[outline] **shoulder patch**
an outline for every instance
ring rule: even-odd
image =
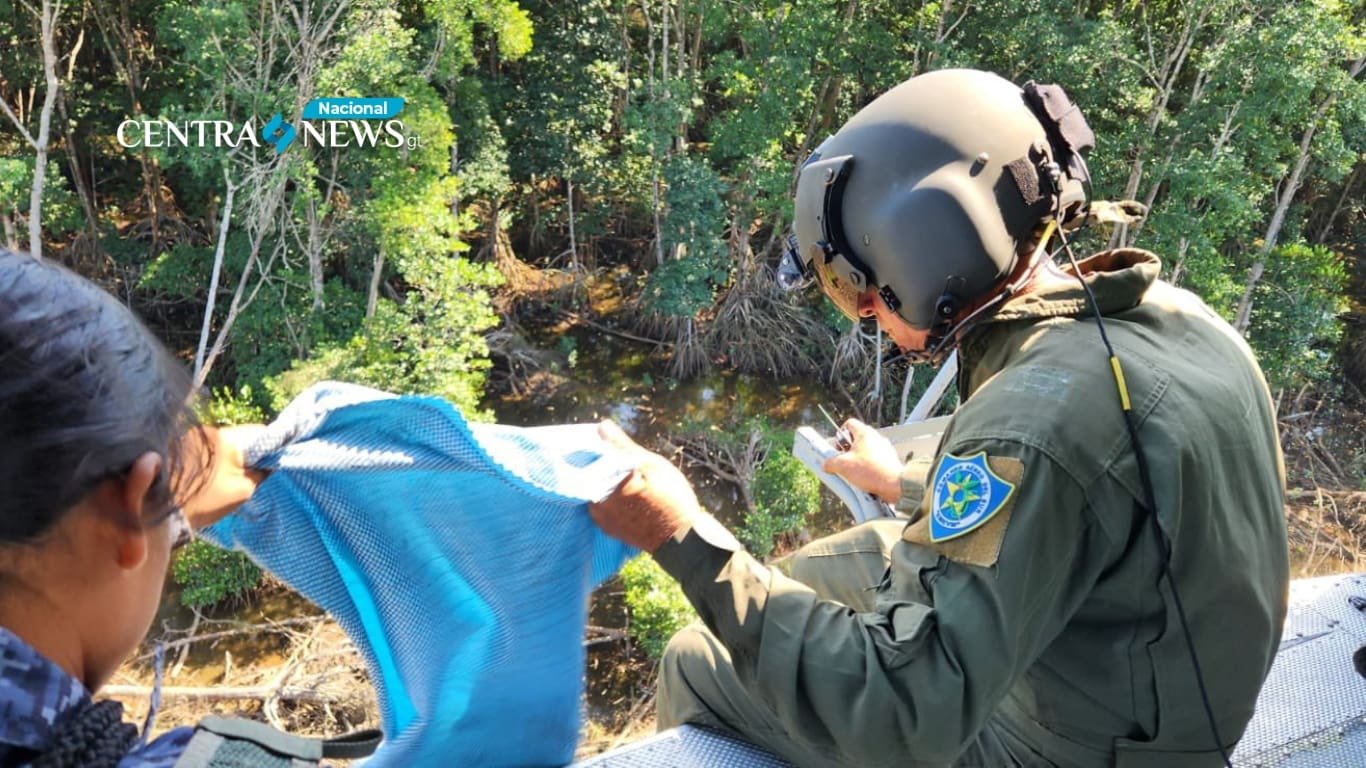
[[[1015,490],[1015,485],[1002,479],[989,466],[985,452],[980,452],[970,457],[962,457],[946,454],[941,458],[933,478],[929,513],[931,542],[942,542],[967,534],[984,524],[1009,501]]]
[[[951,559],[985,567],[995,565],[1013,505],[1016,487],[1023,474],[1023,462],[1012,457],[988,457],[984,451],[970,456],[943,455],[939,460],[926,494],[924,511],[907,529],[902,538],[933,548]]]

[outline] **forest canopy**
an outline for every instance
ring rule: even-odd
[[[5,246],[60,260],[127,300],[210,387],[273,410],[313,379],[332,376],[397,390],[436,393],[477,412],[491,370],[512,376],[528,355],[520,345],[526,301],[553,292],[560,308],[590,301],[586,282],[609,274],[627,308],[614,323],[651,340],[680,379],[719,366],[776,377],[819,376],[841,363],[831,381],[856,393],[882,384],[846,371],[872,359],[865,343],[812,294],[793,300],[772,290],[771,271],[790,221],[795,167],[814,145],[880,92],[921,71],[961,66],[993,70],[1012,80],[1061,83],[1081,106],[1100,139],[1090,161],[1097,199],[1139,199],[1153,211],[1140,227],[1089,233],[1087,246],[1138,245],[1161,255],[1166,279],[1199,293],[1249,339],[1279,393],[1361,377],[1366,345],[1342,342],[1353,296],[1360,302],[1366,109],[1363,6],[1339,1],[1196,0],[1148,3],[826,0],[586,0],[572,3],[501,0],[172,0],[0,0],[0,238]],[[310,101],[333,97],[403,99],[390,141],[366,143],[353,124],[328,141],[301,128],[291,140],[256,140],[268,124],[295,131]],[[226,122],[232,129],[206,147],[165,140]]]

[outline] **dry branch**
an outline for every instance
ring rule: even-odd
[[[583,641],[583,646],[591,646],[605,643],[622,641],[628,638],[629,634],[626,630],[589,625],[586,628],[588,636]]]
[[[324,616],[311,616],[286,619],[262,623],[241,625],[232,629],[196,634],[163,643],[164,649],[168,651],[202,642],[215,641],[220,639],[248,634],[281,633],[292,627],[316,625],[324,620]],[[154,656],[154,652],[148,652],[139,657],[138,661],[150,660]]]
[[[343,702],[343,697],[305,687],[289,687],[277,690],[266,684],[265,686],[210,686],[206,687],[184,686],[163,686],[160,690],[162,698],[191,698],[208,701],[266,700],[271,698],[302,703],[333,704]],[[128,685],[107,685],[100,689],[100,693],[108,697],[129,698],[141,698],[151,696],[152,690],[151,686]]]
[[[565,318],[578,325],[582,325],[605,333],[629,340],[653,345],[660,347],[666,347],[671,346],[673,342],[643,337],[606,326],[583,317],[576,312],[563,312],[562,314]]]

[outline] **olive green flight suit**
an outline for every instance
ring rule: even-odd
[[[967,765],[1170,766],[1219,764],[1150,519],[1107,357],[1080,286],[1070,282],[1014,297],[961,344],[960,406],[940,447],[941,463],[984,454],[992,471],[1015,486],[1008,502],[979,527],[955,539],[931,541],[929,488],[911,476],[903,477],[904,504],[916,506],[911,520],[877,521],[813,543],[798,556],[792,579],[753,560],[712,518],[704,516],[654,553],[659,563],[679,581],[707,627],[679,632],[661,662],[660,728],[688,721],[730,729],[802,766]],[[1284,511],[1284,474],[1273,409],[1263,378],[1243,340],[1194,295],[1156,280],[1160,262],[1146,251],[1124,250],[1097,254],[1081,264],[1124,368],[1162,524],[1174,545],[1171,566],[1224,744],[1230,751],[1243,732],[1278,644],[1285,613],[1288,565]]]

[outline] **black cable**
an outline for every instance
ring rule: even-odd
[[[1153,487],[1146,456],[1141,444],[1116,355],[1106,332],[1100,309],[1089,284],[1085,280],[1065,234],[1060,226],[1057,232],[1075,276],[1081,285],[1091,308],[1103,343],[1112,363],[1123,401],[1122,409],[1128,434],[1132,442],[1150,519],[1162,554],[1162,570],[1169,586],[1191,662],[1212,737],[1226,768],[1232,768],[1231,760],[1221,737],[1185,612],[1171,568],[1172,544],[1160,524]]]

